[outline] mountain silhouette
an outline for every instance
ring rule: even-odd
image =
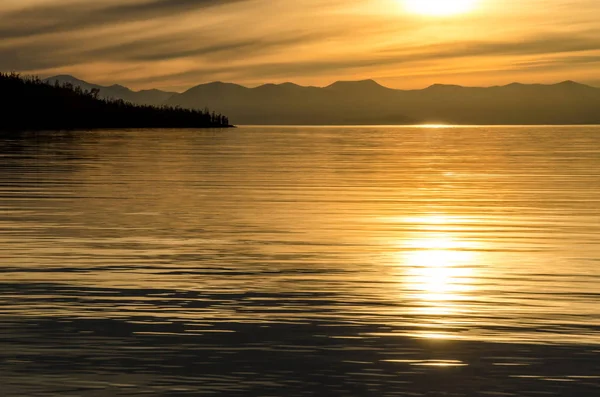
[[[150,103],[199,109],[209,108],[229,116],[232,122],[238,124],[326,125],[375,124],[420,124],[424,123],[533,125],[538,124],[560,125],[577,124],[600,124],[600,89],[568,80],[555,84],[531,84],[513,83],[501,86],[483,87],[466,87],[457,85],[435,84],[420,90],[401,90],[385,87],[373,80],[339,81],[325,87],[300,86],[292,83],[266,84],[253,88],[231,83],[215,82],[198,85],[182,93],[170,93],[158,91],[152,101],[163,101]],[[121,86],[101,87],[106,91],[102,95],[109,95],[136,103],[148,103],[151,90],[135,92]]]
[[[78,86],[85,90],[100,89],[99,97],[105,99],[119,99],[141,105],[163,105],[170,97],[177,93],[163,91],[154,89],[150,90],[134,91],[126,87],[117,84],[109,86],[103,86],[89,83],[69,75],[58,75],[44,79],[44,81],[53,84],[57,82],[60,84],[70,83],[74,86]]]
[[[374,93],[379,93],[384,91],[391,90],[391,89],[385,87],[373,80],[362,80],[358,81],[338,81],[324,88],[330,91],[346,92],[350,92],[359,90],[364,91],[370,91]]]

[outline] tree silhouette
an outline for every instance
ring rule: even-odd
[[[60,84],[56,82],[52,84],[44,82],[37,77],[23,77],[15,73],[0,73],[0,130],[60,130],[114,128],[221,128],[230,127],[228,117],[207,110],[184,109],[180,107],[137,105],[121,100],[99,98],[100,90],[95,88],[90,90],[85,90],[70,83]]]

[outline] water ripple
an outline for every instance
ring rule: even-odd
[[[400,127],[320,128],[249,127],[225,131],[108,131],[29,135],[0,142],[0,379],[5,397],[28,396],[244,395],[419,396],[592,396],[600,393],[600,312],[597,307],[600,297],[600,129],[596,127],[462,127],[442,129]]]

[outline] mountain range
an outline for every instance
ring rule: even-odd
[[[546,124],[550,125],[583,124],[600,124],[600,89],[571,81],[566,81],[556,84],[513,84],[489,87],[471,87],[437,84],[421,90],[402,90],[387,88],[372,80],[354,81],[340,81],[325,87],[312,87],[300,86],[292,83],[268,84],[253,88],[230,83],[216,82],[198,85],[182,93],[167,92],[158,90],[133,91],[120,85],[105,87],[88,83],[70,76],[54,76],[45,81],[68,82],[86,89],[98,88],[103,98],[118,98],[140,104],[165,105],[203,109],[207,107],[225,115],[235,124],[327,125],[376,124],[507,124]]]
[[[155,89],[138,91],[134,91],[126,87],[117,84],[109,86],[105,86],[89,83],[69,75],[57,75],[43,80],[52,84],[57,81],[61,84],[68,83],[86,90],[90,90],[95,88],[100,90],[100,98],[119,99],[141,105],[163,105],[169,98],[178,93],[172,92],[167,92]]]

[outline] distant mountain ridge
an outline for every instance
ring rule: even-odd
[[[53,84],[57,82],[61,84],[69,83],[75,86],[79,86],[84,89],[89,90],[95,88],[100,90],[100,97],[110,99],[122,99],[135,104],[146,105],[163,105],[172,96],[176,94],[175,92],[167,92],[154,89],[150,90],[134,91],[121,85],[116,84],[109,86],[103,86],[90,83],[69,75],[59,75],[44,79],[44,81]]]
[[[100,88],[101,95],[124,99],[135,103],[158,104],[202,109],[206,107],[227,115],[234,124],[289,124],[309,125],[412,124],[433,123],[456,124],[528,124],[562,125],[573,124],[600,124],[600,89],[570,80],[555,84],[528,84],[514,83],[502,86],[482,87],[466,87],[455,85],[435,84],[421,90],[402,90],[385,87],[373,80],[351,81],[339,81],[325,87],[302,86],[291,83],[267,84],[252,88],[232,83],[214,82],[198,85],[182,93],[177,93],[149,90],[136,92],[121,86],[102,87],[93,85],[70,76],[57,76],[46,80],[66,81],[70,77],[72,84]]]

